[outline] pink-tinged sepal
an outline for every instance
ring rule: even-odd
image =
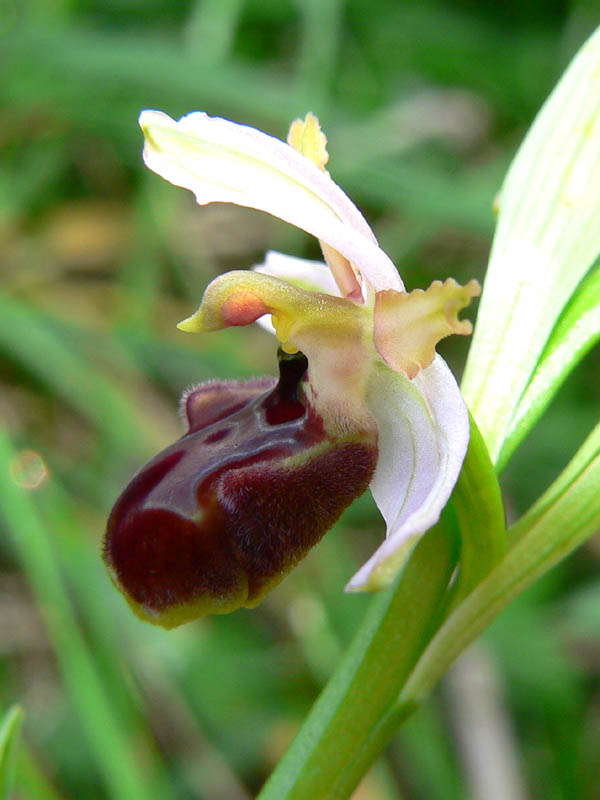
[[[280,356],[280,380],[267,378],[245,382],[214,382],[187,391],[182,404],[189,426],[188,432],[139,471],[116,503],[109,519],[105,542],[105,559],[114,581],[139,617],[169,628],[210,613],[226,613],[240,607],[253,607],[315,545],[348,505],[368,487],[377,461],[377,445],[372,431],[355,430],[342,437],[331,438],[307,401],[303,390],[307,365],[304,355]]]

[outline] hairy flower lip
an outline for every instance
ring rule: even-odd
[[[169,628],[208,613],[226,613],[242,606],[253,607],[322,536],[353,498],[366,489],[376,464],[376,439],[372,432],[358,430],[344,439],[331,438],[302,392],[308,360],[300,353],[294,356],[280,355],[280,380],[264,379],[241,382],[208,384],[188,391],[184,403],[190,430],[140,469],[117,501],[108,522],[103,554],[114,583],[123,591],[136,615]],[[331,478],[341,472],[349,479],[336,490],[330,488]]]

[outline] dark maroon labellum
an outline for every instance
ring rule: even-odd
[[[307,367],[305,356],[280,354],[280,377],[240,382],[215,382],[199,386],[184,395],[183,406],[190,430],[141,469],[118,499],[109,518],[103,555],[114,579],[138,616],[169,628],[209,613],[224,613],[242,606],[253,607],[307,552],[335,522],[345,508],[369,486],[378,453],[372,434],[361,431],[343,439],[331,439],[304,399],[303,384]]]

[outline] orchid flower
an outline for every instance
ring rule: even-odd
[[[326,263],[313,262],[269,252],[264,264],[251,271],[233,271],[217,277],[207,288],[198,311],[178,325],[183,331],[204,332],[269,320],[279,343],[280,377],[248,381],[211,382],[187,391],[181,403],[189,431],[140,470],[118,500],[108,523],[104,555],[114,580],[139,616],[169,628],[201,615],[254,606],[335,522],[344,509],[369,486],[387,525],[386,539],[348,584],[347,590],[373,590],[389,585],[423,533],[437,521],[459,475],[469,440],[468,412],[450,370],[434,349],[439,340],[451,334],[470,334],[472,325],[457,315],[480,290],[475,280],[462,287],[452,279],[407,293],[393,263],[381,249],[363,216],[328,174],[326,140],[313,114],[292,124],[287,144],[252,128],[194,111],[177,122],[159,111],[143,111],[139,121],[145,136],[145,165],[170,182],[193,191],[199,204],[228,202],[265,211],[317,237]]]

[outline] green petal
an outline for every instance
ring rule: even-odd
[[[500,213],[476,328],[463,384],[466,399],[484,436],[493,461],[498,461],[504,442],[512,429],[519,404],[538,366],[559,316],[600,252],[600,69],[600,28],[581,49],[537,117],[508,173],[501,192]]]

